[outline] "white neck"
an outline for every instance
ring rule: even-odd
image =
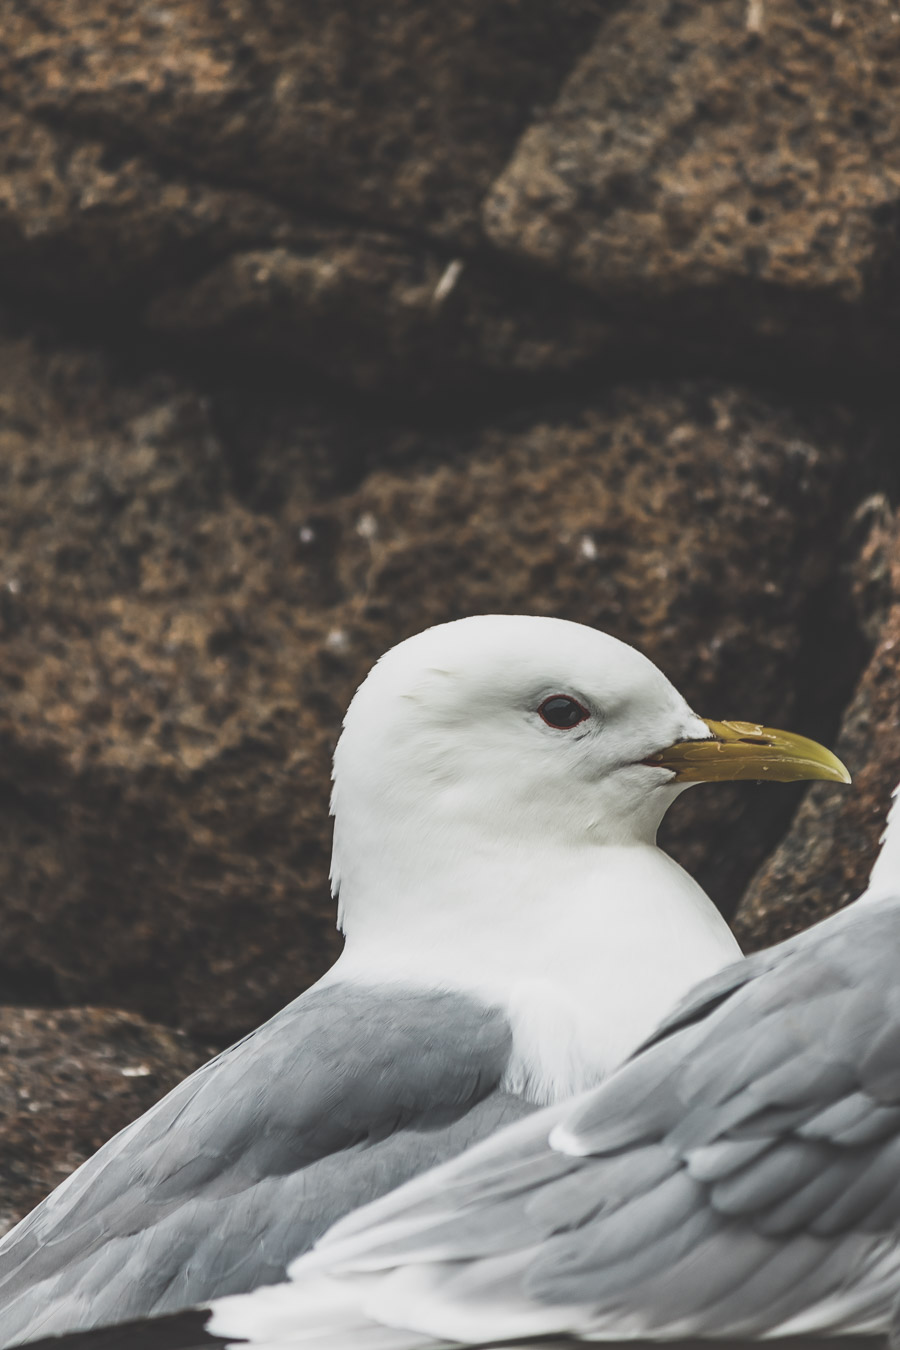
[[[344,954],[325,979],[396,983],[463,992],[506,1011],[513,1032],[513,1054],[505,1085],[540,1103],[550,1102],[591,1087],[624,1059],[695,982],[741,956],[735,940],[707,896],[675,863],[651,843],[585,845],[492,842],[473,830],[468,849],[460,849],[458,834],[443,848],[391,850],[390,868],[381,868],[374,839],[363,867],[342,871],[342,910],[347,938]]]

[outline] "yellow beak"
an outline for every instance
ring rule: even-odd
[[[847,769],[835,755],[815,741],[798,735],[749,723],[733,721],[721,722],[703,719],[710,732],[710,738],[680,742],[650,756],[644,763],[673,770],[675,782],[695,782],[745,780],[789,782],[811,779],[820,779],[847,784],[851,779]]]

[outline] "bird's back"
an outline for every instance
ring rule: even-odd
[[[303,1251],[338,1217],[454,1153],[530,1108],[498,1090],[509,1053],[510,1032],[501,1014],[457,995],[333,984],[310,990],[258,1030],[206,1065],[100,1150],[0,1242],[0,1344],[160,1312],[283,1279],[288,1262]]]

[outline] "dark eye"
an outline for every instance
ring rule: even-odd
[[[589,711],[573,698],[561,695],[554,695],[545,699],[539,707],[538,712],[546,724],[556,729],[570,729],[584,721],[589,717]]]

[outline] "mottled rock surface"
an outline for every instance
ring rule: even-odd
[[[104,1142],[150,1106],[209,1057],[208,1053],[181,1034],[147,1022],[132,1014],[96,1008],[48,1010],[0,1007],[0,1234],[6,1230]]]
[[[325,374],[338,384],[374,393],[421,397],[447,389],[484,385],[489,376],[572,370],[612,344],[612,328],[590,303],[571,295],[562,307],[554,290],[530,281],[526,292],[490,265],[408,235],[315,219],[257,192],[214,184],[132,150],[112,149],[103,140],[35,119],[0,102],[0,283],[10,293],[60,305],[81,324],[113,324],[127,334],[147,336],[172,358],[208,366],[223,359],[275,369],[289,383],[304,369]]]
[[[419,397],[485,392],[498,377],[591,378],[615,365],[639,371],[642,363],[779,371],[785,358],[807,372],[823,362],[846,380],[848,362],[889,377],[900,355],[896,333],[900,152],[893,91],[900,69],[900,33],[891,4],[862,0],[837,8],[828,0],[640,0],[623,6],[612,0],[475,0],[443,10],[398,0],[385,7],[212,4],[199,0],[165,4],[9,0],[0,47],[0,283],[10,292],[61,305],[82,324],[114,325],[134,340],[156,339],[178,362],[256,359],[277,365],[283,382],[305,368],[365,391]]]
[[[809,655],[802,635],[804,616],[829,578],[828,540],[842,511],[848,423],[790,412],[756,396],[713,385],[649,386],[612,392],[590,404],[544,410],[465,433],[372,427],[298,406],[244,426],[226,397],[204,401],[170,379],[118,380],[100,358],[8,341],[0,350],[0,801],[0,975],[5,991],[69,1002],[103,999],[226,1040],[292,997],[324,968],[337,950],[327,885],[329,760],[343,710],[358,680],[385,647],[433,622],[493,609],[558,614],[606,628],[645,649],[705,713],[792,724]],[[783,795],[750,789],[694,791],[679,807],[673,846],[726,904],[763,855]],[[834,690],[822,690],[803,727],[826,715]]]
[[[671,319],[709,318],[719,296],[718,320],[772,339],[791,331],[805,343],[851,345],[857,321],[845,310],[840,331],[817,335],[802,306],[803,298],[838,298],[852,306],[883,305],[891,312],[896,301],[897,215],[900,198],[900,115],[893,93],[900,75],[900,25],[894,5],[868,0],[836,6],[829,0],[634,0],[602,24],[590,52],[580,61],[546,118],[536,120],[486,198],[483,218],[493,243],[567,275],[605,295],[623,293],[659,301],[670,295],[691,296],[690,307],[681,304]]]
[[[371,11],[362,6],[214,5],[192,0],[163,5],[47,2],[6,6],[0,50],[0,287],[64,307],[82,324],[114,324],[132,337],[154,336],[182,361],[275,360],[286,381],[304,366],[361,389],[419,394],[480,384],[492,373],[569,370],[609,347],[612,334],[595,307],[572,295],[563,306],[538,285],[504,281],[495,262],[468,256],[480,247],[479,203],[529,119],[552,99],[567,69],[609,6],[606,0],[566,0],[550,9],[532,0],[480,0],[442,12],[401,0]]]
[[[885,822],[891,794],[900,781],[900,539],[895,526],[878,523],[867,541],[857,574],[859,599],[871,613],[872,594],[877,592],[879,610],[889,587],[889,607],[879,628],[876,649],[846,712],[836,748],[853,775],[853,788],[841,795],[819,784],[807,794],[788,834],[751,883],[735,918],[735,930],[747,950],[769,945],[799,931],[858,897],[865,888]]]
[[[5,97],[32,116],[86,132],[127,151],[139,146],[196,174],[261,188],[265,193],[451,237],[472,238],[480,199],[536,108],[549,100],[607,7],[603,0],[464,0],[452,6],[423,6],[415,0],[390,0],[385,4],[231,0],[222,6],[207,0],[170,0],[150,7],[137,0],[27,0],[13,0],[5,7],[0,72]]]

